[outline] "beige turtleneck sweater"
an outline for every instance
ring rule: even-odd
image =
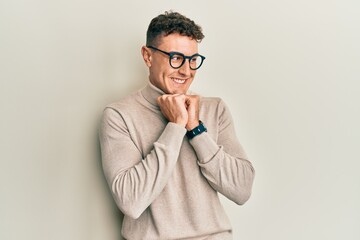
[[[254,175],[254,170],[236,137],[231,115],[221,99],[202,97],[200,101],[200,118],[208,130],[189,141],[185,135],[186,129],[179,125],[167,121],[162,114],[156,100],[164,92],[149,83],[145,88],[121,100],[106,107],[104,111],[100,129],[100,138],[103,168],[106,177],[117,205],[124,214],[122,233],[123,237],[128,240],[183,239],[193,240],[203,239],[222,240],[231,239],[231,225],[219,200],[218,192],[238,204],[244,204],[250,196]]]

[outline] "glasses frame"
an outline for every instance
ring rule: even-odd
[[[177,69],[181,68],[184,64],[187,58],[188,60],[189,58],[189,66],[191,70],[195,70],[199,69],[202,65],[206,57],[201,55],[197,53],[193,55],[189,56],[184,55],[183,53],[172,51],[173,52],[168,52],[164,51],[152,46],[146,46],[149,48],[163,53],[169,56],[169,63],[172,68]],[[171,63],[171,58],[175,55],[179,55],[183,57],[183,61],[182,62],[178,67],[174,67]],[[197,56],[201,58],[201,62],[199,66],[195,68],[192,68],[190,62],[190,60]]]

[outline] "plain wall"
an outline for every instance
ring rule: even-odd
[[[259,240],[333,240],[337,239],[360,240],[360,156],[359,152],[360,122],[359,72],[360,60],[360,2],[355,0],[249,1],[159,1],[72,0],[52,1],[0,0],[0,195],[0,239],[9,240],[27,239],[36,240],[119,240],[122,216],[113,201],[102,172],[97,134],[99,120],[104,106],[142,87],[147,81],[147,71],[140,54],[140,48],[145,42],[145,32],[151,19],[166,10],[174,9],[193,19],[202,26],[206,37],[200,45],[200,52],[207,57],[194,82],[193,89],[205,96],[223,97],[232,112],[238,136],[257,171],[252,197],[243,207],[221,198],[234,228],[234,239]]]

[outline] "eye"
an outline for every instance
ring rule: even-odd
[[[184,58],[180,55],[176,55],[176,54],[172,56],[171,59],[173,61],[182,61],[183,59]]]
[[[193,62],[199,61],[198,60],[199,56],[195,56],[193,57],[192,57],[190,61]]]

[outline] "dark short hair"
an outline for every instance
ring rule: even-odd
[[[159,38],[165,36],[169,35],[173,33],[177,33],[184,36],[187,36],[199,42],[205,37],[202,32],[202,28],[198,25],[192,20],[177,12],[167,11],[165,13],[158,16],[152,19],[149,25],[147,32],[146,45],[148,46],[153,45],[157,45]]]

